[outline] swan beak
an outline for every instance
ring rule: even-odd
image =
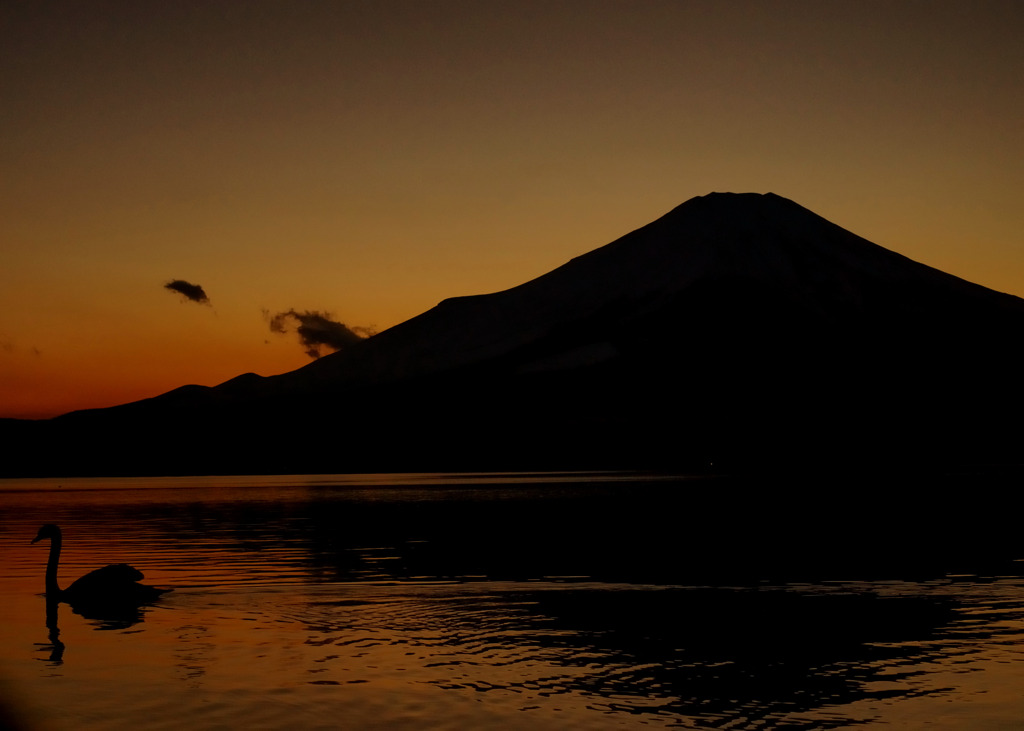
[[[37,543],[38,541],[42,540],[43,537],[41,535],[37,535],[30,543],[30,545],[33,544]]]

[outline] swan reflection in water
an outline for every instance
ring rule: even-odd
[[[56,628],[57,606],[60,601],[70,605],[75,612],[86,618],[102,621],[102,629],[125,628],[142,620],[140,607],[153,603],[167,590],[138,583],[144,577],[142,573],[128,564],[111,564],[82,576],[65,589],[61,589],[57,580],[57,573],[62,544],[62,533],[57,525],[47,524],[42,526],[32,543],[47,539],[51,542],[45,577],[45,593],[47,605],[47,625],[51,631],[51,641],[60,633]]]
[[[59,639],[60,631],[58,625],[58,621],[59,601],[47,598],[46,603],[46,626],[48,630],[48,636],[49,644],[39,645],[43,649],[48,649],[51,653],[47,659],[52,665],[59,665],[63,663],[63,657],[65,649],[65,644]]]

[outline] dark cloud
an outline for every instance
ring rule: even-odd
[[[307,355],[315,359],[322,355],[321,348],[327,348],[333,351],[339,351],[375,333],[371,328],[359,327],[351,327],[331,319],[330,313],[314,311],[301,312],[292,309],[272,315],[269,311],[263,311],[272,332],[285,333],[289,331],[289,321],[296,323],[296,331]]]
[[[197,303],[210,305],[210,301],[208,296],[200,285],[191,283],[184,280],[177,279],[167,282],[164,286],[165,288],[183,295],[186,299]]]

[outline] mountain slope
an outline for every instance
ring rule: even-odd
[[[933,269],[859,238],[788,200],[772,194],[713,194],[690,200],[654,222],[518,287],[492,294],[446,300],[438,306],[363,343],[360,348],[322,358],[286,378],[290,380],[386,382],[463,367],[503,357],[588,321],[596,334],[606,322],[608,329],[637,326],[693,289],[714,284],[761,289],[831,326],[874,318],[959,317],[960,310],[992,309],[1016,316],[1024,311],[1024,302]],[[554,342],[545,357],[552,363],[585,364],[613,356],[615,350],[597,340],[583,347]]]
[[[1020,434],[1005,425],[1007,414],[1024,404],[1019,380],[1024,301],[959,279],[868,242],[786,199],[770,194],[713,194],[688,201],[657,220],[536,279],[500,293],[447,300],[424,314],[291,373],[264,379],[250,374],[213,388],[185,387],[160,397],[111,409],[71,414],[32,429],[21,452],[36,460],[44,442],[62,446],[48,457],[55,470],[87,472],[308,471],[704,466],[711,461],[738,466],[813,464],[878,464],[1019,459]]]

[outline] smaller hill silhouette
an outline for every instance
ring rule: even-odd
[[[15,472],[87,473],[310,472],[452,469],[649,468],[703,469],[710,463],[734,469],[828,465],[865,466],[1015,462],[1021,458],[1019,429],[1007,422],[1024,397],[1019,380],[1024,301],[957,278],[871,243],[778,195],[723,193],[694,198],[638,230],[520,286],[493,294],[449,299],[421,315],[288,374],[265,378],[248,373],[215,388],[188,386],[149,400],[102,410],[72,413],[47,422],[7,425],[8,439],[18,445]]]

